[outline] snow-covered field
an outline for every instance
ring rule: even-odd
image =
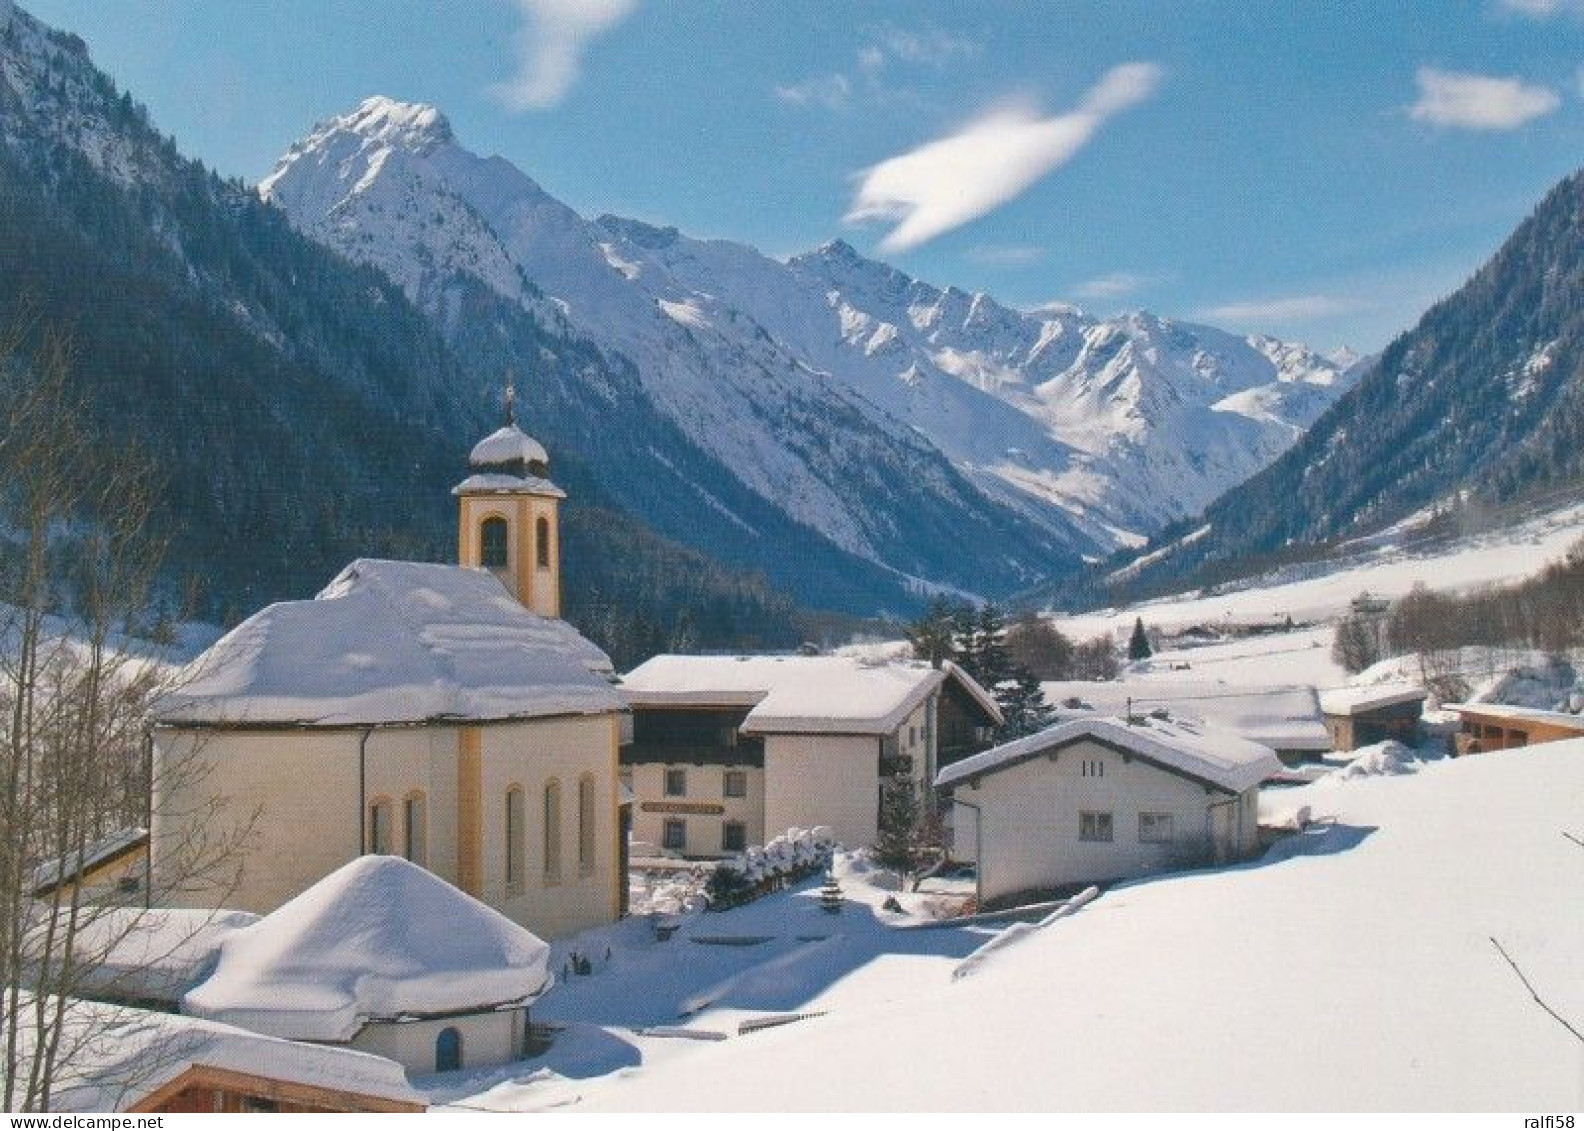
[[[1130,607],[1056,618],[1058,628],[1079,640],[1102,634],[1117,636],[1131,629],[1137,616],[1149,626],[1169,631],[1197,624],[1213,625],[1224,618],[1266,614],[1289,615],[1298,623],[1331,619],[1346,611],[1351,599],[1365,591],[1381,597],[1400,597],[1419,583],[1441,590],[1456,590],[1523,579],[1560,557],[1584,535],[1584,506],[1570,506],[1539,515],[1504,530],[1472,537],[1451,545],[1424,551],[1413,544],[1387,544],[1323,574],[1296,580],[1270,580],[1208,596],[1178,595],[1139,603]]]
[[[1537,1005],[1495,945],[1503,947],[1545,1001],[1578,1028],[1584,1020],[1584,848],[1562,834],[1584,837],[1584,742],[1567,742],[1454,761],[1409,763],[1410,773],[1337,775],[1306,788],[1266,791],[1263,808],[1272,819],[1307,805],[1317,823],[1252,864],[1119,886],[1082,910],[987,954],[970,977],[952,979],[962,959],[994,934],[990,929],[897,930],[871,902],[884,895],[849,878],[843,885],[866,900],[837,918],[818,911],[813,886],[728,913],[693,917],[670,942],[654,942],[640,921],[607,928],[611,959],[589,939],[596,970],[546,997],[535,1018],[570,1022],[548,1055],[493,1074],[426,1081],[431,1097],[517,1111],[574,1105],[580,1110],[1577,1110],[1584,1102],[1584,1045]],[[756,1014],[822,1012],[787,1026],[738,1036],[736,1022]],[[637,1033],[646,1026],[681,1026],[724,1035],[716,1041]],[[699,936],[764,940],[748,946],[710,945]]]

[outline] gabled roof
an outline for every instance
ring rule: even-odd
[[[328,726],[455,720],[492,720],[618,711],[624,703],[606,676],[611,666],[607,656],[564,621],[540,617],[524,607],[488,571],[447,565],[361,559],[350,564],[314,600],[274,603],[243,622],[182,671],[176,690],[157,705],[159,723]]]
[[[41,898],[55,890],[62,882],[73,882],[125,856],[142,852],[148,844],[149,834],[147,829],[138,826],[119,830],[85,846],[80,853],[73,853],[41,863],[32,871],[33,897]]]
[[[999,720],[999,711],[983,690],[953,664],[951,672],[921,663],[871,662],[848,656],[709,656],[659,655],[625,675],[621,688],[633,707],[751,707],[740,730],[748,734],[799,733],[890,734],[949,677],[959,682]]]
[[[1325,691],[1320,694],[1321,707],[1325,714],[1336,716],[1348,716],[1427,699],[1427,693],[1425,689],[1416,685],[1401,683],[1387,683],[1367,686],[1337,688]]]
[[[424,1097],[411,1087],[401,1066],[383,1057],[343,1048],[290,1041],[207,1020],[73,999],[65,1007],[61,1044],[73,1050],[57,1072],[51,1107],[66,1112],[110,1112],[134,1110],[195,1069],[209,1068],[406,1107],[424,1108]],[[26,1059],[34,1028],[23,1025],[18,1031]]]
[[[1166,769],[1237,794],[1283,769],[1282,764],[1270,748],[1244,739],[1225,730],[1150,718],[1131,724],[1121,719],[1090,716],[1064,722],[1031,736],[1010,742],[952,764],[937,775],[935,785],[944,786],[991,774],[1085,739],[1129,752]]]
[[[1543,723],[1554,726],[1584,732],[1584,716],[1565,712],[1486,702],[1446,703],[1443,709],[1465,714],[1475,714],[1498,719]]]
[[[371,1019],[475,1011],[530,1000],[548,988],[548,945],[521,926],[419,866],[396,856],[365,856],[348,863],[256,923],[224,938],[213,974],[183,997],[183,1011],[287,1039],[348,1041]]]
[[[1315,688],[1299,685],[1259,687],[1232,686],[1211,681],[1150,681],[1122,680],[1102,682],[1067,681],[1042,683],[1046,699],[1063,719],[1074,712],[1124,717],[1130,712],[1147,716],[1153,709],[1166,709],[1174,719],[1200,722],[1227,729],[1249,740],[1281,750],[1329,751],[1332,744],[1321,715]],[[1076,698],[1083,706],[1069,709],[1065,703]]]

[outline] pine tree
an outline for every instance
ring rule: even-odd
[[[1132,661],[1147,659],[1153,654],[1141,616],[1136,621],[1128,646],[1128,658]]]
[[[1037,677],[1026,669],[1020,669],[1012,682],[1008,684],[999,699],[1005,721],[999,735],[1003,742],[1039,732],[1052,724],[1052,709],[1045,699],[1042,687]]]
[[[921,617],[906,627],[905,634],[911,645],[916,659],[923,660],[938,668],[945,660],[954,658],[956,653],[956,640],[952,606],[944,597],[937,597]]]

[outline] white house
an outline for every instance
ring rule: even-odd
[[[994,700],[956,665],[872,661],[848,656],[660,656],[647,661],[623,678],[622,687],[632,711],[632,736],[621,753],[635,799],[634,837],[693,857],[732,853],[796,827],[829,826],[839,842],[856,849],[875,840],[881,782],[901,776],[926,791],[944,751],[962,754],[1003,720]]]
[[[270,912],[364,852],[398,854],[423,866],[544,937],[560,937],[619,917],[625,905],[625,843],[618,794],[618,748],[623,707],[605,654],[559,618],[558,489],[545,478],[544,450],[510,423],[474,449],[471,475],[458,487],[460,566],[363,559],[350,564],[313,599],[271,604],[236,627],[182,672],[181,686],[156,707],[152,853],[154,900],[174,904]],[[240,866],[191,876],[190,846],[220,838],[227,826],[250,833]]]
[[[504,1064],[526,1055],[528,1005],[549,987],[548,946],[524,928],[423,869],[394,856],[366,856],[349,863],[258,922],[229,934],[221,943],[213,974],[182,997],[183,1012],[279,1038],[337,1044],[392,1059],[416,1074]]]
[[[1202,862],[1237,859],[1255,849],[1259,783],[1283,767],[1272,750],[1225,731],[1148,717],[1135,722],[1086,715],[953,764],[938,775],[936,785],[953,790],[955,856],[977,861],[981,898],[988,902],[1071,885],[1117,880]]]

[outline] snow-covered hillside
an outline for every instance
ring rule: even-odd
[[[1145,1110],[1576,1110],[1584,1100],[1579,1040],[1536,1004],[1499,946],[1551,1007],[1576,1026],[1584,1022],[1584,902],[1579,901],[1581,849],[1561,834],[1584,835],[1584,742],[1565,742],[1465,759],[1395,764],[1381,756],[1302,788],[1264,792],[1264,819],[1278,824],[1307,805],[1315,824],[1249,864],[1117,886],[1077,912],[984,951],[970,976],[953,977],[992,931],[897,929],[866,904],[851,902],[840,917],[821,916],[813,886],[726,913],[700,916],[683,929],[739,946],[645,940],[628,930],[607,959],[599,943],[593,972],[545,998],[535,1019],[572,1023],[546,1057],[474,1079],[433,1078],[430,1098],[504,1110]],[[779,1028],[737,1035],[738,1020],[767,1012],[819,1014]]]
[[[1059,544],[1087,554],[1103,553],[1197,509],[1274,458],[1350,384],[1360,368],[1351,354],[1329,358],[1292,345],[1138,314],[1105,322],[1064,306],[1027,314],[954,289],[940,290],[862,257],[840,240],[783,264],[739,243],[690,239],[674,230],[610,216],[587,222],[502,158],[480,158],[459,145],[444,118],[433,108],[373,98],[294,145],[259,188],[309,234],[389,272],[425,307],[443,316],[457,276],[470,276],[633,361],[651,397],[695,442],[735,470],[750,487],[852,552],[883,561],[887,475],[905,475],[949,497],[954,489],[919,451],[940,452],[993,501],[1012,508]]]

